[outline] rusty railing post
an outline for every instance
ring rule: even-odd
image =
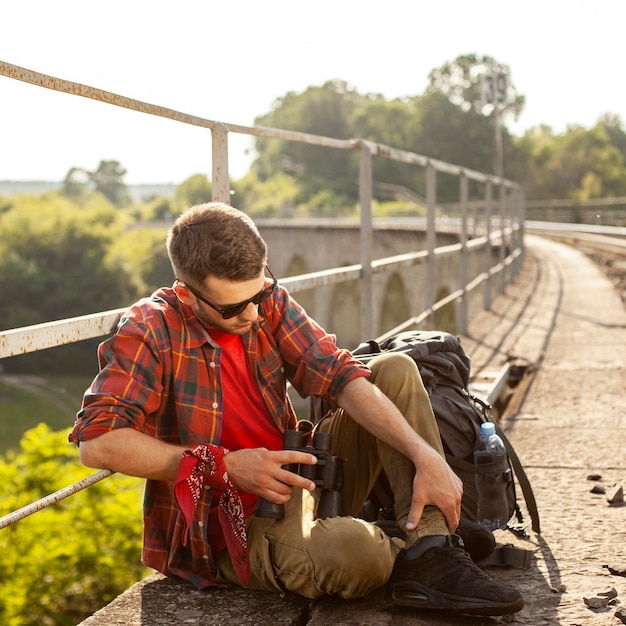
[[[492,261],[492,243],[491,238],[492,232],[492,202],[493,182],[491,177],[488,177],[485,188],[485,233],[486,237],[485,254],[485,269],[487,276],[484,286],[483,299],[483,307],[486,311],[491,309],[492,291],[492,275],[491,271]]]
[[[218,123],[211,129],[212,137],[212,197],[213,201],[225,203],[230,205],[230,186],[228,162],[228,132],[226,127],[223,123]]]
[[[461,289],[463,292],[460,302],[458,312],[459,316],[458,321],[458,333],[463,335],[467,334],[468,326],[468,293],[466,289],[467,283],[467,270],[468,256],[467,251],[468,229],[468,209],[469,187],[469,181],[464,171],[459,175],[460,197],[460,207],[461,227],[460,232],[461,254],[459,272],[459,278]]]
[[[435,259],[436,237],[436,221],[435,217],[436,205],[436,170],[433,164],[429,161],[426,167],[426,194],[427,222],[426,245],[427,250],[426,267],[425,300],[424,310],[432,309],[435,302],[436,280],[436,266]]]
[[[360,257],[362,269],[362,275],[360,295],[361,325],[361,340],[366,340],[374,337],[374,320],[373,276],[372,265],[373,254],[372,247],[373,240],[372,199],[372,156],[369,143],[362,140],[359,144],[359,195],[361,212],[360,219]]]

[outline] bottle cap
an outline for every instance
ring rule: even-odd
[[[481,425],[481,434],[485,436],[491,436],[495,434],[495,427],[494,423],[490,422],[483,422]]]

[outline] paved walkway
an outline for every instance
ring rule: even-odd
[[[535,552],[530,570],[490,568],[492,577],[519,587],[527,604],[515,617],[515,623],[531,626],[557,624],[565,626],[622,624],[615,612],[626,609],[626,577],[613,573],[626,566],[626,506],[608,505],[606,495],[590,493],[593,486],[609,489],[613,483],[626,485],[626,311],[614,289],[596,266],[573,248],[539,238],[527,236],[527,260],[519,280],[494,302],[493,310],[478,317],[462,341],[477,374],[484,369],[497,370],[507,362],[522,366],[526,374],[513,394],[500,420],[526,467],[535,492],[541,516],[542,534],[522,540],[503,530],[498,537],[501,543],[516,543]],[[185,624],[273,624],[324,626],[331,624],[382,626],[470,625],[477,626],[501,624],[505,618],[472,618],[395,609],[385,603],[381,592],[352,603],[330,598],[314,603],[237,589],[202,593],[159,576],[152,576],[82,623],[86,626]],[[612,586],[618,594],[617,603],[604,609],[590,610],[582,598],[594,596]],[[592,473],[601,477],[598,481],[587,480]]]
[[[626,311],[618,295],[600,270],[572,247],[527,236],[528,250],[537,263],[527,263],[518,286],[498,301],[496,310],[483,316],[471,329],[470,337],[463,340],[477,367],[501,364],[507,359],[527,366],[534,372],[513,398],[501,422],[526,467],[537,498],[543,533],[527,542],[535,549],[535,559],[530,570],[491,570],[494,577],[518,586],[524,594],[526,606],[516,617],[517,624],[609,625],[622,623],[614,614],[622,606],[626,612],[626,578],[611,574],[606,565],[626,564],[626,506],[609,506],[606,495],[590,493],[593,486],[608,488],[615,483],[626,486]],[[596,611],[589,610],[583,600],[608,586],[615,587],[620,604]],[[499,536],[506,543],[513,541],[509,532]],[[602,477],[598,482],[587,480],[593,473]]]

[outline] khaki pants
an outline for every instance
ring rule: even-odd
[[[404,456],[375,438],[340,409],[322,423],[321,429],[333,433],[333,454],[345,459],[343,496],[346,516],[317,520],[313,518],[319,494],[295,489],[285,508],[285,517],[282,521],[251,517],[246,521],[252,573],[249,588],[284,592],[285,590],[311,598],[333,593],[348,599],[362,596],[384,585],[390,576],[396,556],[405,544],[404,540],[388,538],[378,527],[354,517],[368,496],[381,470],[385,470],[395,497],[395,512],[399,527],[404,528],[411,502],[414,472],[413,464]],[[422,438],[443,455],[440,437],[430,403],[415,363],[410,357],[400,354],[385,354],[370,362],[372,373],[370,380],[393,401],[414,429]],[[422,536],[448,534],[444,517],[436,507],[427,506],[418,528],[407,540],[410,544]],[[217,555],[218,581],[240,584],[226,550]]]

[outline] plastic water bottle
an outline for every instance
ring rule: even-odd
[[[476,474],[476,487],[478,499],[478,521],[490,531],[500,528],[505,528],[510,516],[506,491],[508,483],[511,479],[511,471],[506,460],[506,451],[503,441],[495,432],[495,425],[491,422],[483,422],[481,426],[481,431],[474,452],[474,463],[478,466],[492,471]]]

